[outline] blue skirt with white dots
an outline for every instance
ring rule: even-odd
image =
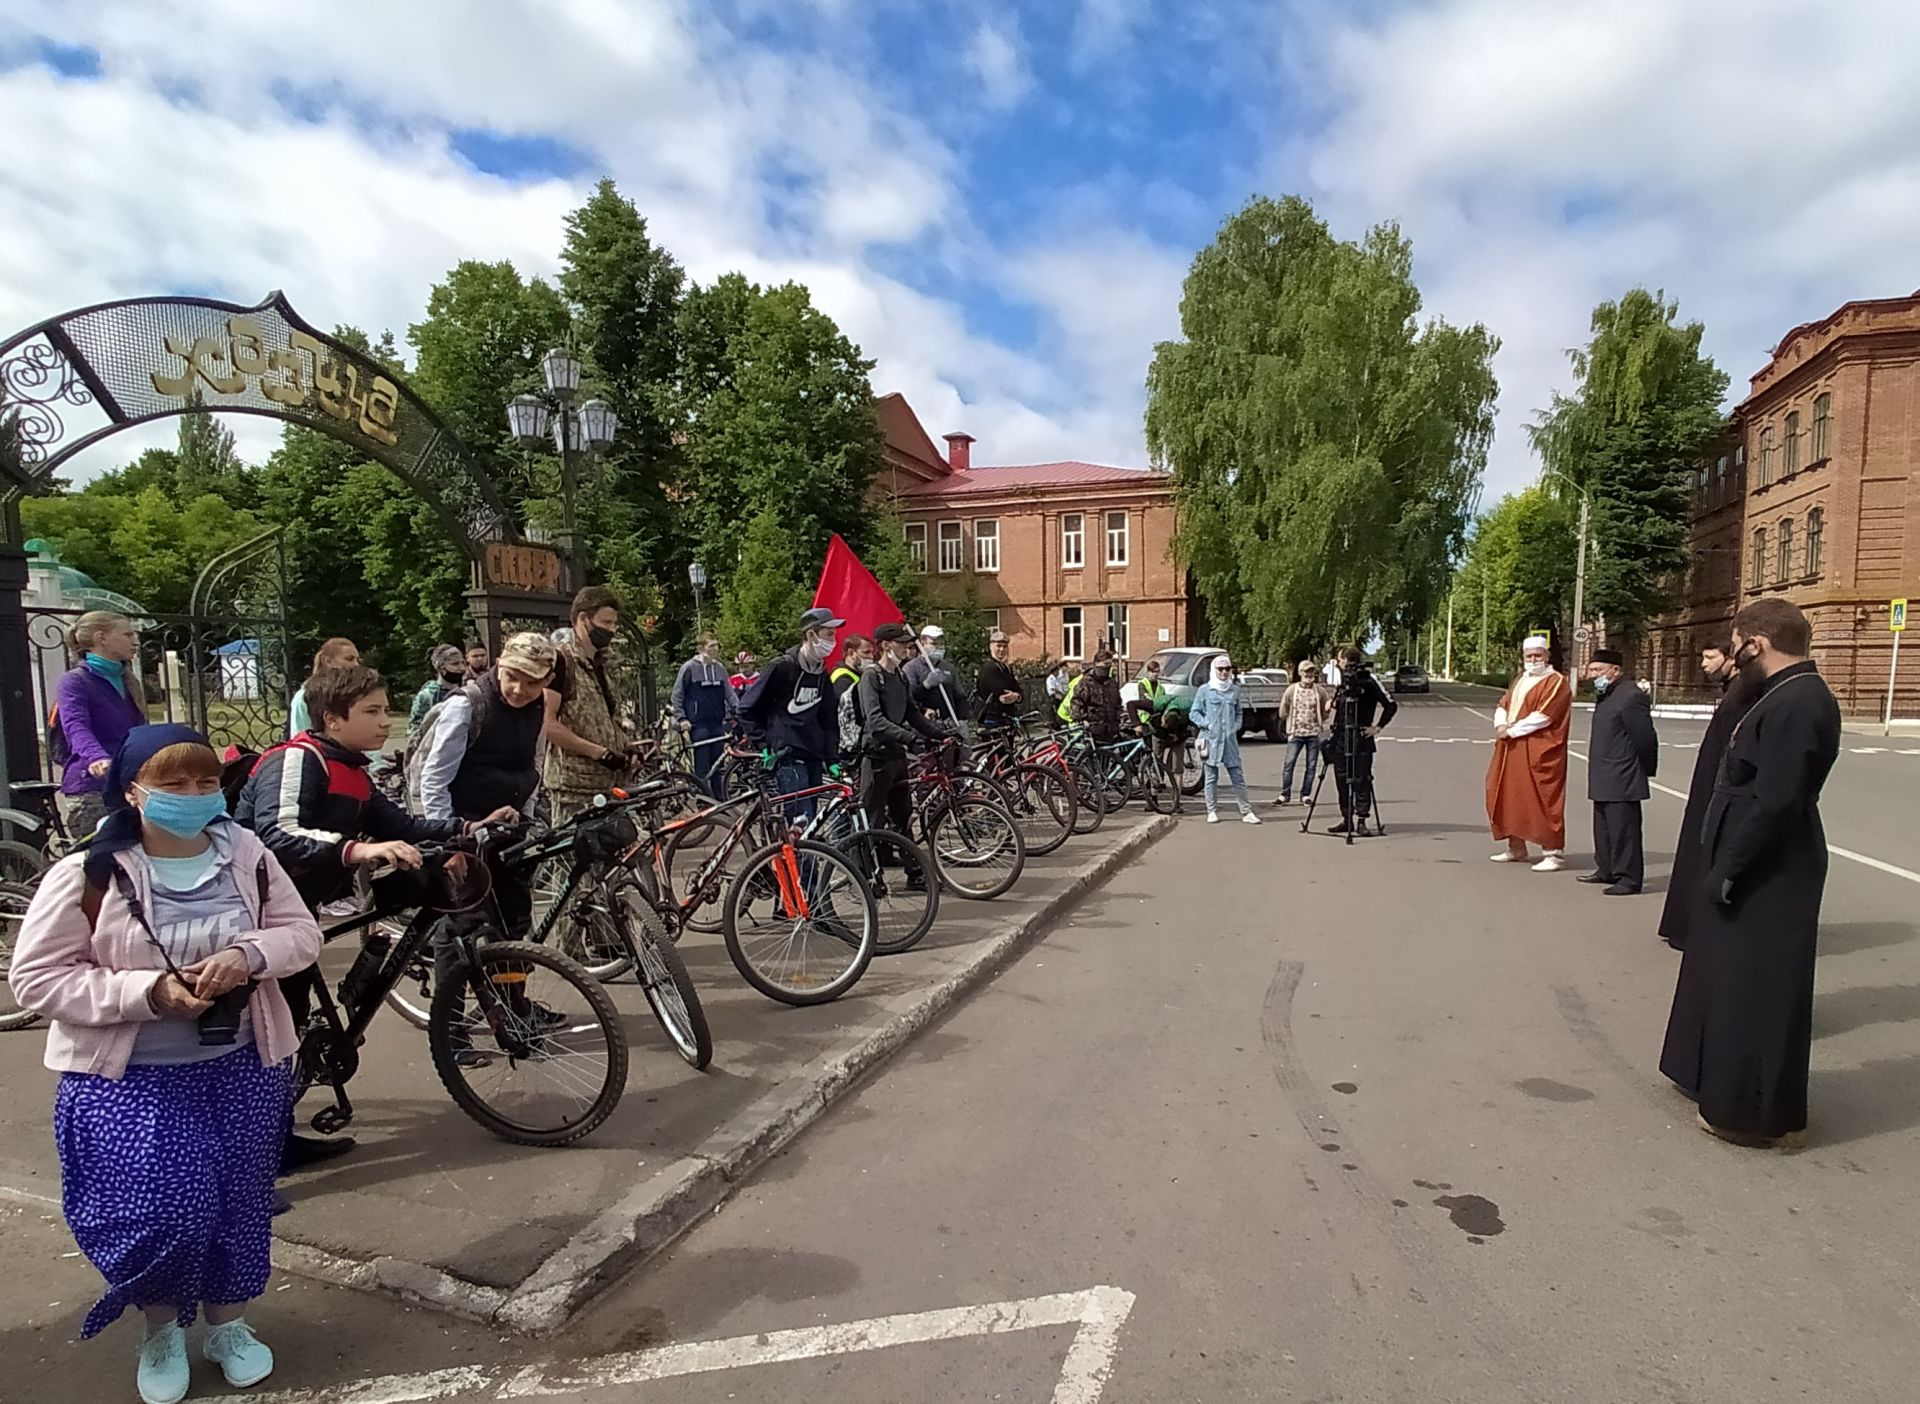
[[[192,1325],[199,1303],[236,1304],[258,1297],[268,1283],[274,1184],[290,1101],[289,1065],[263,1066],[255,1046],[243,1046],[218,1058],[188,1065],[132,1065],[119,1080],[72,1072],[61,1075],[55,1099],[54,1132],[62,1171],[64,1215],[78,1246],[105,1278],[109,1289],[85,1318],[82,1337],[94,1336],[130,1306],[176,1305],[181,1326]]]

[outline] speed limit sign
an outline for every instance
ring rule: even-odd
[[[1575,641],[1583,644],[1589,641],[1592,637],[1592,630],[1586,626],[1580,626],[1575,629],[1574,634]]]

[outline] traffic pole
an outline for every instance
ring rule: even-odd
[[[1902,635],[1900,631],[1894,631],[1893,638],[1888,687],[1883,719],[1883,736],[1890,736],[1891,730],[1892,713],[1894,708],[1899,649]]]

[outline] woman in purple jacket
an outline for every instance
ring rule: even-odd
[[[61,678],[56,694],[58,732],[65,749],[58,804],[67,829],[75,838],[91,833],[104,815],[105,778],[112,758],[131,729],[146,722],[142,693],[130,666],[138,650],[138,636],[129,617],[109,610],[84,613],[69,632],[69,648],[77,664]]]

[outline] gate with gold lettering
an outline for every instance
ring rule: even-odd
[[[186,413],[238,413],[272,417],[330,434],[389,468],[432,508],[469,563],[469,603],[489,648],[497,648],[503,621],[530,618],[564,619],[566,597],[580,582],[569,581],[559,552],[523,537],[502,494],[443,421],[389,367],[305,322],[278,291],[253,307],[194,297],[130,299],[97,304],[51,318],[0,343],[0,417],[14,471],[0,476],[0,520],[7,528],[0,553],[0,674],[22,665],[15,637],[25,567],[19,563],[16,498],[51,479],[71,456],[122,429]],[[9,758],[24,758],[20,727],[33,728],[29,699],[0,682],[0,724]]]

